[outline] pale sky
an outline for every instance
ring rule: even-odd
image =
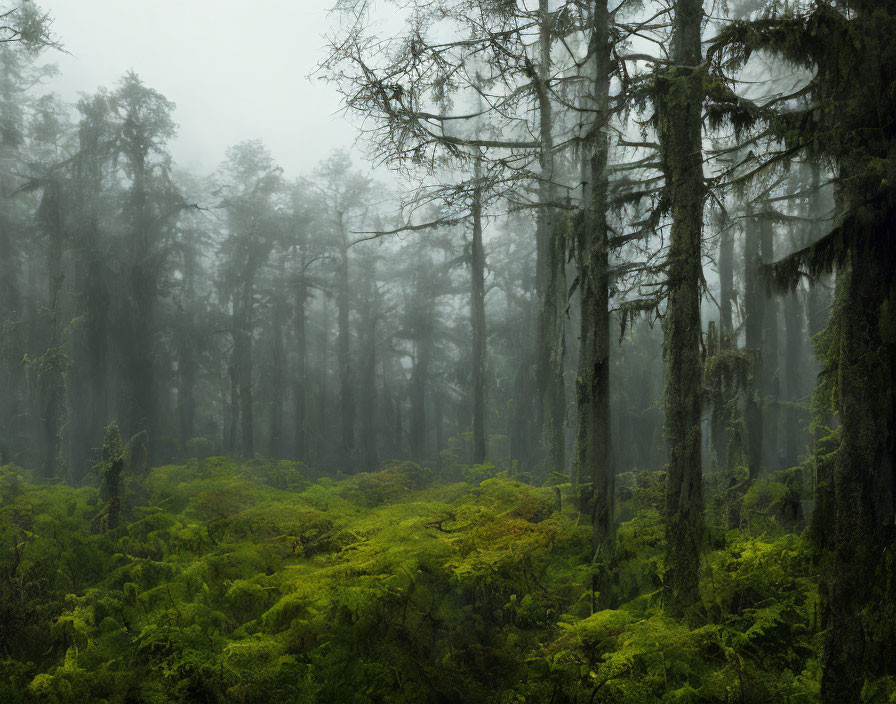
[[[338,97],[332,86],[307,77],[322,55],[330,19],[325,11],[334,0],[38,0],[38,4],[54,16],[53,31],[70,55],[49,51],[45,58],[57,64],[61,73],[48,84],[66,100],[76,100],[80,92],[92,92],[101,85],[111,88],[131,68],[149,85],[177,104],[174,117],[180,128],[171,149],[177,165],[201,172],[212,171],[223,159],[226,147],[246,139],[261,138],[291,177],[307,172],[337,146],[351,148],[356,132],[339,111]],[[354,160],[359,167],[363,159],[358,153]]]

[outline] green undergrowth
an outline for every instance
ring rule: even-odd
[[[702,574],[702,601],[683,619],[670,618],[662,609],[663,525],[655,502],[656,478],[631,479],[622,500],[629,517],[618,529],[616,609],[592,613],[588,562],[590,525],[576,510],[570,488],[536,488],[500,474],[477,483],[434,483],[429,471],[403,461],[340,481],[316,477],[301,464],[209,458],[153,470],[142,482],[129,481],[119,528],[99,533],[94,520],[102,507],[95,489],[36,484],[15,467],[0,469],[0,702],[225,702],[230,703],[311,702],[579,702],[817,702],[820,648],[816,580],[802,539],[786,532],[711,531]]]

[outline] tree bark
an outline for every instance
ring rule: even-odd
[[[825,576],[828,623],[823,637],[821,694],[823,704],[859,704],[865,682],[876,677],[894,674],[892,630],[878,626],[893,617],[890,594],[895,573],[891,556],[896,541],[896,441],[892,432],[896,424],[896,344],[886,330],[893,330],[896,289],[891,257],[878,244],[892,237],[896,219],[890,211],[885,222],[850,249],[848,261],[837,271],[837,301],[827,332],[833,344],[826,362],[836,376],[836,395],[841,437],[831,468],[831,513],[822,517],[832,538],[833,566]],[[841,165],[837,210],[844,213],[865,203],[868,196],[851,185],[864,164]]]
[[[747,461],[750,480],[755,480],[759,475],[762,466],[763,428],[760,394],[762,390],[762,336],[765,325],[763,320],[764,312],[762,284],[760,271],[761,263],[761,250],[758,217],[746,218],[744,251],[745,311],[745,347],[753,357],[753,369],[746,393],[745,421],[747,444]]]
[[[778,326],[778,300],[766,290],[762,302],[764,308],[762,320],[763,325],[760,358],[760,389],[762,398],[763,446],[763,466],[768,470],[780,469],[779,429],[780,415],[780,386],[778,370],[779,337]],[[761,257],[763,264],[769,264],[775,261],[774,246],[774,231],[772,221],[767,217],[762,217],[759,222]]]
[[[804,384],[802,371],[804,351],[803,307],[801,300],[801,292],[797,289],[786,295],[783,302],[783,315],[785,338],[783,378],[786,388],[787,407],[783,409],[784,415],[784,467],[795,467],[800,461],[800,456],[805,452],[807,445],[804,429],[800,427],[805,420],[805,414],[797,405],[802,401]]]
[[[376,371],[377,362],[376,345],[377,324],[379,313],[378,308],[378,294],[373,264],[369,263],[366,268],[370,277],[366,299],[363,308],[363,323],[364,327],[363,350],[361,356],[359,373],[361,394],[359,406],[360,416],[360,436],[362,457],[361,462],[363,471],[374,471],[378,465],[376,423],[377,414]]]
[[[539,416],[545,452],[545,475],[565,472],[565,420],[566,402],[563,370],[564,348],[563,315],[566,290],[564,229],[558,228],[555,217],[554,150],[552,127],[553,116],[548,83],[550,77],[551,61],[550,51],[553,35],[549,0],[539,0],[540,27],[538,76],[533,76],[539,115],[540,148],[539,155],[540,172],[539,193],[540,206],[537,213],[536,232],[537,241],[536,288],[541,303],[538,340],[538,384]]]
[[[337,218],[340,240],[337,305],[338,309],[338,359],[340,382],[340,400],[341,430],[342,460],[344,464],[343,470],[353,469],[355,441],[355,407],[354,390],[350,356],[349,304],[350,294],[348,243],[342,212],[337,212]]]
[[[584,172],[585,208],[579,230],[578,276],[581,299],[580,349],[576,396],[577,400],[576,473],[580,480],[590,482],[592,489],[592,586],[594,605],[603,608],[612,608],[610,571],[615,551],[615,468],[612,461],[611,441],[610,387],[609,243],[607,219],[607,188],[608,141],[605,130],[608,120],[610,61],[609,15],[606,0],[596,0],[593,6],[589,52],[592,56],[591,97],[585,104],[592,110],[593,120],[586,136],[586,163]]]
[[[306,314],[307,288],[304,277],[304,256],[300,261],[300,268],[298,281],[295,290],[295,310],[294,329],[296,349],[296,366],[294,374],[293,394],[295,415],[294,438],[294,460],[302,462],[306,461],[306,401],[305,382],[307,353],[306,330]]]
[[[703,528],[701,445],[702,381],[700,294],[702,279],[701,256],[702,220],[705,190],[702,163],[702,106],[703,102],[701,40],[702,0],[676,0],[671,47],[673,67],[658,76],[656,116],[665,179],[672,215],[667,271],[668,300],[664,323],[664,344],[666,361],[665,430],[669,453],[666,493],[666,578],[667,604],[671,612],[681,612],[698,598],[699,567]]]
[[[239,398],[239,441],[240,453],[242,457],[250,458],[254,456],[254,424],[252,384],[252,343],[253,321],[252,309],[254,294],[254,284],[248,277],[241,285],[239,312],[235,327],[235,366]]]
[[[486,401],[486,325],[484,300],[485,296],[484,271],[485,260],[482,236],[482,191],[479,182],[481,175],[481,165],[477,159],[474,174],[476,184],[474,188],[472,207],[473,227],[471,253],[471,276],[472,360],[472,388],[473,464],[481,464],[486,460],[486,436],[485,423]]]
[[[287,319],[286,305],[284,300],[285,276],[285,255],[283,253],[275,281],[279,284],[272,293],[271,310],[271,377],[268,386],[270,390],[270,421],[268,455],[273,458],[281,458],[285,455],[283,446],[284,428],[284,409],[286,389],[284,382],[287,378],[285,345],[283,331]]]

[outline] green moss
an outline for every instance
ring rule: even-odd
[[[549,701],[557,691],[568,701],[588,701],[598,685],[606,701],[637,704],[648,701],[725,701],[743,688],[754,701],[812,701],[798,696],[817,688],[817,639],[811,627],[817,594],[802,544],[793,538],[746,538],[735,530],[707,553],[701,583],[702,623],[688,625],[663,612],[664,525],[656,505],[663,473],[632,476],[624,481],[635,517],[618,527],[616,561],[620,609],[591,614],[588,561],[591,532],[566,494],[560,514],[554,489],[533,487],[500,475],[472,484],[432,485],[424,469],[401,464],[339,482],[326,479],[285,489],[270,485],[272,463],[241,464],[218,457],[151,471],[144,482],[156,505],[133,510],[119,532],[92,534],[91,490],[34,485],[12,468],[0,472],[12,498],[2,506],[0,566],[8,570],[10,547],[25,545],[17,576],[27,588],[0,608],[28,617],[0,635],[16,645],[25,660],[0,662],[8,702],[138,701],[143,702],[396,702]],[[750,506],[765,506],[759,490]]]

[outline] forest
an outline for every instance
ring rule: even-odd
[[[178,164],[171,152],[179,124],[176,104],[122,61],[119,81],[67,101],[46,86],[67,43],[54,29],[53,11],[28,0],[2,0],[0,30],[0,703],[476,704],[895,704],[896,682],[896,2],[876,0],[333,0],[316,65],[282,67],[286,91],[299,73],[335,92],[358,138],[299,175],[284,169],[262,137],[248,133],[205,172]],[[322,138],[296,132],[300,145]]]

